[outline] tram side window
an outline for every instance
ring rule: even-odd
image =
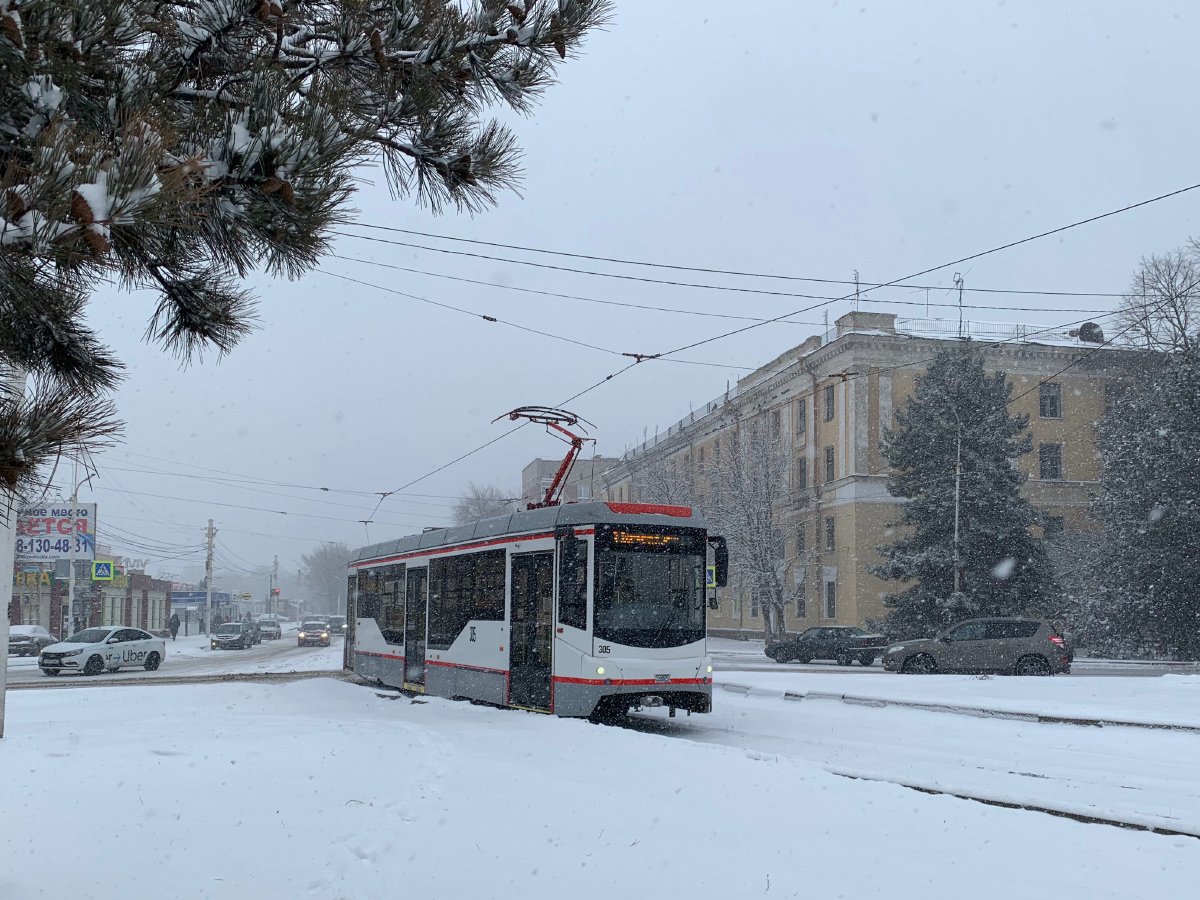
[[[582,630],[587,629],[587,601],[588,571],[587,567],[588,541],[580,539],[566,540],[560,538],[559,581],[559,623]]]
[[[380,598],[381,591],[379,570],[360,570],[357,577],[358,617],[365,619],[378,619],[380,611]]]
[[[500,621],[504,620],[506,553],[503,549],[436,558],[430,561],[428,644],[429,649],[448,649],[471,620]]]
[[[377,618],[378,625],[386,642],[395,645],[403,645],[404,639],[405,564],[386,566],[382,571],[382,585],[379,614]]]

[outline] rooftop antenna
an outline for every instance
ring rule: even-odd
[[[580,453],[584,443],[590,441],[594,443],[595,439],[575,434],[566,425],[586,431],[579,423],[595,426],[575,414],[568,411],[554,408],[535,406],[526,406],[517,408],[495,419],[493,423],[505,418],[514,421],[524,418],[532,422],[545,425],[549,434],[552,428],[566,437],[570,447],[545,494],[542,501],[527,503],[528,510],[557,506],[561,504],[561,494],[566,478]]]
[[[855,296],[853,309],[855,312],[859,311],[859,273],[857,269],[854,272]]]

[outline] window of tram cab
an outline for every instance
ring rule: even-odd
[[[558,621],[563,625],[582,630],[587,629],[588,549],[588,543],[586,539],[565,535],[559,538],[559,602]]]
[[[630,647],[653,648],[679,647],[703,639],[705,630],[704,575],[706,544],[703,532],[682,529],[634,528],[602,525],[595,535],[594,637]]]

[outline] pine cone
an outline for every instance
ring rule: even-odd
[[[71,217],[81,226],[88,226],[94,223],[94,213],[89,203],[77,192],[73,192],[70,210]]]

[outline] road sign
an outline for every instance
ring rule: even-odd
[[[92,566],[92,581],[112,581],[114,577],[114,566],[112,561],[93,561]]]
[[[242,593],[241,598],[245,601],[249,601],[252,599],[252,595],[247,592],[246,593]]]
[[[706,566],[706,588],[714,588],[717,586],[716,581],[716,565],[712,566]]]

